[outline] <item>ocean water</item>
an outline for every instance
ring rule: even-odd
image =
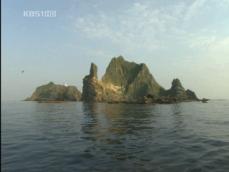
[[[137,171],[164,172],[197,172],[201,171],[212,172],[229,172],[229,101],[225,100],[213,100],[208,103],[191,102],[167,105],[156,105],[112,104],[100,103],[90,104],[79,102],[53,103],[20,102],[2,102],[1,131],[2,143],[1,147],[2,151],[2,160],[1,164],[2,171],[9,172],[56,172],[101,171],[108,172],[113,171],[117,172],[122,171],[139,172]]]

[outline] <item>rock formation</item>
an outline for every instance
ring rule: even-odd
[[[87,101],[114,101],[123,102],[121,101],[129,102],[138,101],[142,99],[146,95],[150,94],[156,96],[154,97],[159,97],[164,90],[161,86],[157,83],[145,64],[138,64],[131,62],[125,61],[123,57],[120,56],[116,58],[113,58],[108,66],[104,75],[101,81],[98,80],[97,75],[97,67],[92,63],[91,65],[90,74],[86,76],[83,80],[83,89],[82,100]]]
[[[165,92],[165,95],[170,97],[174,98],[179,101],[188,100],[198,100],[198,99],[194,92],[188,89],[189,90],[185,90],[181,83],[179,79],[175,79],[172,81],[172,85],[170,89]]]
[[[103,101],[103,86],[99,83],[97,75],[97,66],[93,63],[91,63],[90,72],[90,74],[84,77],[83,81],[83,85],[82,100],[85,101],[89,102],[90,101]]]
[[[163,89],[155,80],[154,78],[145,64],[137,64],[133,62],[129,62],[124,60],[125,59],[121,56],[112,59],[106,70],[106,72],[102,79],[102,82],[106,84],[110,84],[120,88],[121,92],[125,96],[127,100],[132,100],[141,97],[145,96],[143,95],[151,94],[157,97]]]
[[[81,94],[78,89],[74,86],[68,86],[53,84],[55,83],[51,82],[50,83],[38,87],[32,95],[32,96],[26,99],[28,101],[80,101],[81,99]]]
[[[117,57],[114,57],[109,64],[104,75],[101,80],[98,80],[97,73],[97,66],[92,63],[90,70],[90,74],[86,76],[83,80],[83,86],[82,101],[94,101],[101,102],[99,101],[112,102],[124,102],[129,103],[133,102],[142,103],[170,103],[182,101],[198,100],[198,99],[194,92],[190,90],[185,90],[182,85],[179,79],[174,79],[171,88],[168,90],[166,90],[158,84],[149,70],[145,64],[137,64],[133,62],[128,62],[121,56]]]
[[[121,56],[117,57],[114,57],[110,62],[101,80],[98,79],[97,72],[97,66],[93,63],[91,63],[90,71],[89,75],[85,76],[83,79],[83,90],[82,95],[75,86],[69,86],[57,85],[51,82],[49,84],[38,87],[31,97],[30,97],[25,100],[40,101],[77,101],[81,100],[87,102],[101,102],[116,103],[120,102],[131,103],[171,103],[185,101],[197,101],[199,100],[194,92],[190,90],[185,90],[181,83],[179,79],[175,79],[172,81],[172,85],[170,89],[166,90],[157,83],[153,76],[150,72],[148,68],[144,63],[139,64],[132,62],[128,62]]]
[[[101,81],[98,80],[97,73],[97,66],[93,63],[92,62],[90,69],[90,74],[84,77],[83,82],[83,87],[82,100],[85,101],[89,102],[94,101],[100,102],[105,101],[119,101],[123,100],[123,96],[120,91],[119,88],[111,84],[106,84]]]

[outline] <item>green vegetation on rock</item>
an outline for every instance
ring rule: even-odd
[[[32,96],[26,99],[28,101],[80,101],[81,97],[81,94],[78,89],[74,86],[67,86],[54,84],[53,82],[49,82],[48,84],[44,85],[38,87],[32,95]]]
[[[106,72],[102,79],[103,84],[104,83],[110,83],[114,85],[122,87],[123,93],[128,99],[135,99],[139,97],[141,97],[148,94],[151,94],[155,96],[159,96],[161,91],[163,88],[157,83],[145,64],[139,64],[132,62],[128,62],[121,56],[112,59],[106,70]]]

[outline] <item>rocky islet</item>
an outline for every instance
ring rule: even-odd
[[[166,90],[162,86],[158,84],[154,77],[150,72],[146,64],[143,63],[139,64],[132,62],[127,61],[121,56],[112,58],[101,80],[99,80],[97,75],[98,67],[93,63],[91,63],[90,70],[89,74],[83,78],[83,84],[82,93],[74,86],[57,85],[52,82],[41,86],[37,88],[31,96],[25,100],[34,101],[73,101],[96,102],[121,103],[171,103],[187,101],[199,101],[199,100],[195,93],[189,89],[185,90],[181,83],[179,79],[175,79],[172,81],[172,85],[170,89]]]

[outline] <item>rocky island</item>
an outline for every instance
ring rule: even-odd
[[[121,56],[112,59],[108,66],[104,75],[101,80],[98,80],[97,71],[97,66],[92,62],[89,75],[85,76],[83,80],[83,85],[82,100],[85,101],[105,102],[114,103],[124,102],[125,103],[171,103],[185,101],[195,101],[199,100],[194,92],[190,90],[185,90],[182,85],[178,78],[172,81],[172,85],[170,89],[166,90],[161,86],[159,85],[150,72],[148,68],[144,63],[139,64],[132,62],[128,62]]]
[[[145,104],[152,103],[171,103],[187,101],[199,101],[199,100],[195,93],[189,89],[185,90],[181,83],[179,79],[175,79],[172,81],[172,85],[170,89],[166,90],[160,85],[158,83],[150,72],[148,68],[145,63],[138,64],[134,62],[130,62],[125,60],[122,56],[112,58],[101,80],[98,79],[97,72],[97,66],[93,63],[91,63],[90,71],[88,75],[83,78],[83,83],[82,96],[78,89],[74,86],[57,85],[51,82],[49,84],[38,87],[32,95],[32,96],[26,99],[32,101],[73,101],[96,102],[119,103],[141,103]]]
[[[79,90],[74,86],[70,86],[60,85],[54,84],[53,82],[49,82],[48,84],[40,86],[35,90],[31,97],[24,99],[27,101],[36,101],[45,102],[62,101],[80,101],[81,99],[81,94]]]

